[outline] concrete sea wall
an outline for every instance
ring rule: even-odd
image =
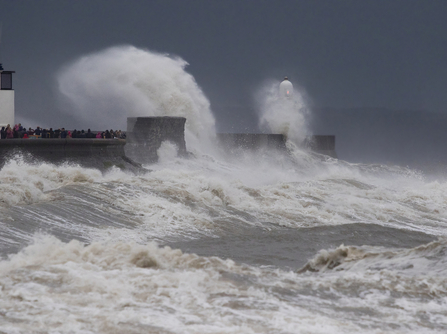
[[[283,150],[286,151],[286,136],[279,134],[255,134],[233,133],[218,133],[217,137],[221,145],[226,149],[258,150],[263,148]],[[337,157],[335,149],[335,136],[331,135],[314,135],[307,137],[303,145],[316,153],[324,154],[335,158]]]
[[[332,157],[337,158],[335,147],[335,135],[314,135],[306,138],[305,145],[313,151],[317,153],[327,155]]]
[[[273,149],[286,150],[285,139],[283,135],[279,134],[256,134],[234,133],[218,133],[217,136],[219,143],[227,149],[238,148],[245,150],[257,150],[263,148]]]
[[[96,168],[104,171],[112,166],[118,167],[122,169],[136,171],[141,167],[126,157],[124,152],[125,140],[115,139],[5,139],[0,141],[0,166],[3,166],[7,160],[20,153],[25,161],[29,162],[44,161],[53,163],[70,162],[76,163],[89,168]]]
[[[157,151],[160,147],[163,141],[169,141],[177,146],[179,156],[187,156],[185,137],[184,136],[186,118],[182,117],[129,117],[127,120],[126,144],[125,149],[126,156],[140,163],[154,163],[158,161]]]
[[[10,139],[0,140],[0,167],[4,165],[7,161],[19,153],[26,162],[46,161],[57,164],[65,162],[71,162],[86,167],[99,169],[103,171],[113,166],[136,172],[144,171],[141,164],[153,163],[158,161],[157,151],[165,140],[177,145],[179,156],[188,156],[184,135],[186,118],[180,117],[135,117],[128,118],[127,135],[127,140],[115,139]],[[242,150],[274,149],[287,152],[286,139],[282,134],[237,134],[219,133],[217,137],[221,145],[231,153],[236,153]],[[304,145],[318,153],[336,157],[335,148],[335,136],[309,136]]]

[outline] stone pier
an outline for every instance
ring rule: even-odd
[[[257,134],[235,133],[218,133],[217,136],[219,143],[227,149],[238,148],[245,150],[257,150],[263,148],[283,150],[286,150],[285,141],[284,136],[280,134]]]
[[[137,172],[144,171],[141,165],[158,162],[158,156],[157,152],[163,142],[168,141],[176,145],[178,149],[178,156],[188,156],[185,140],[185,128],[186,118],[180,117],[130,117],[127,122],[127,140],[115,139],[12,139],[0,140],[0,169],[8,159],[10,159],[19,152],[26,161],[47,161],[53,163],[73,162],[85,167],[97,168],[101,170],[106,170],[113,166]],[[221,145],[229,152],[237,154],[241,150],[251,150],[272,149],[287,152],[285,135],[277,134],[219,133],[217,137]],[[324,136],[309,136],[303,145],[318,153],[327,155],[336,158],[335,145],[335,136]]]
[[[286,137],[281,134],[257,134],[235,133],[220,133],[216,135],[220,144],[226,149],[230,150],[234,149],[251,150],[257,150],[265,148],[270,149],[286,150]],[[337,157],[335,149],[335,135],[314,135],[307,137],[303,144],[303,146],[315,152],[336,158]]]
[[[165,140],[177,145],[179,156],[187,156],[184,134],[186,118],[182,117],[129,117],[127,120],[126,144],[125,149],[126,156],[139,163],[153,163],[158,161],[157,151]]]
[[[23,160],[30,163],[44,161],[57,164],[65,162],[75,163],[88,168],[96,168],[103,171],[115,166],[124,170],[137,171],[141,171],[141,166],[126,157],[124,153],[125,140],[115,139],[78,139],[6,139],[0,140],[0,168],[10,159],[20,153]]]
[[[314,152],[330,156],[337,159],[337,155],[335,149],[335,135],[314,135],[306,138],[306,140],[305,145],[310,148]]]

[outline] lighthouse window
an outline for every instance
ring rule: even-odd
[[[10,73],[1,73],[1,90],[12,90],[12,74]]]

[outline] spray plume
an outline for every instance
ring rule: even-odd
[[[309,113],[306,107],[306,102],[302,93],[296,88],[291,96],[286,98],[280,97],[279,90],[280,81],[275,80],[270,80],[264,84],[258,92],[256,98],[259,104],[258,108],[259,112],[259,127],[265,131],[286,135],[287,139],[296,144],[301,144],[305,139],[307,135],[307,126]]]
[[[185,138],[189,147],[197,147],[215,137],[215,120],[210,109],[210,103],[192,76],[184,71],[188,63],[179,57],[174,57],[141,49],[131,46],[116,46],[98,52],[83,56],[61,69],[57,77],[60,92],[71,102],[70,108],[65,111],[77,116],[83,123],[87,123],[89,127],[101,129],[110,128],[123,128],[127,117],[168,116],[177,116],[186,117]]]

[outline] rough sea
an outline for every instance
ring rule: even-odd
[[[447,329],[447,186],[445,182],[427,181],[423,174],[405,168],[352,164],[304,151],[289,145],[290,153],[264,152],[220,160],[208,155],[187,159],[176,158],[171,145],[162,147],[160,163],[150,166],[153,171],[138,175],[128,174],[117,169],[106,173],[73,165],[25,164],[17,156],[0,170],[0,253],[0,333],[445,333]]]
[[[24,163],[19,154],[0,169],[0,333],[369,333],[447,333],[447,182],[412,169],[395,166],[355,164],[306,151],[288,141],[288,151],[226,152],[212,146],[208,136],[201,136],[206,128],[213,132],[214,121],[208,103],[190,75],[183,71],[183,61],[131,47],[115,48],[82,59],[67,70],[65,92],[90,84],[76,81],[77,66],[91,69],[92,78],[99,78],[111,68],[136,68],[128,78],[116,71],[121,86],[124,82],[145,92],[138,101],[143,107],[147,97],[156,115],[187,116],[186,145],[193,154],[188,159],[176,157],[176,148],[166,141],[159,150],[159,163],[147,166],[151,171],[137,175],[116,169],[105,172],[67,164],[55,165],[44,162]],[[289,118],[275,117],[275,103],[266,102],[262,119],[276,133],[293,132],[291,138],[299,139],[301,114],[281,109]],[[106,85],[112,76],[104,75],[107,80],[98,80],[98,87]],[[158,88],[173,87],[172,83],[182,82],[168,93]],[[97,93],[105,104],[108,100],[106,91]],[[80,91],[72,96],[87,103]]]

